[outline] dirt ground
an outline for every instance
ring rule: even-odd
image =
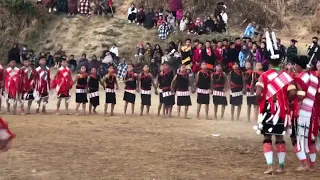
[[[116,117],[105,117],[101,115],[89,116],[61,115],[54,115],[55,101],[51,100],[49,107],[50,111],[48,115],[29,115],[25,116],[1,115],[8,122],[10,127],[17,135],[13,147],[10,151],[0,154],[0,161],[2,165],[0,172],[0,180],[93,180],[97,179],[101,180],[110,179],[139,180],[143,179],[150,180],[203,179],[213,180],[228,179],[255,180],[270,179],[270,177],[262,174],[266,167],[261,145],[262,137],[255,134],[252,128],[253,122],[249,123],[244,116],[247,108],[243,107],[240,121],[230,121],[230,110],[228,105],[225,120],[199,120],[195,118],[196,98],[194,94],[192,100],[194,104],[189,113],[192,118],[188,120],[175,118],[167,119],[156,116],[158,101],[158,96],[153,95],[152,101],[151,116],[138,116],[139,111],[140,97],[137,97],[136,110],[136,115],[123,116],[123,92],[120,88],[117,94]],[[287,174],[274,176],[271,178],[284,179],[319,179],[320,171],[313,173],[297,173],[293,170],[298,166],[298,161],[292,150],[290,140],[286,139],[289,151],[286,162]],[[104,92],[100,91],[100,103],[104,102]],[[102,114],[103,106],[99,105],[98,113]],[[74,110],[74,98],[71,106]],[[210,112],[213,117],[213,111]]]

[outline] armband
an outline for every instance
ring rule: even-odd
[[[306,94],[306,92],[304,91],[299,90],[301,91],[297,91],[297,95],[301,96],[305,96]]]
[[[258,82],[254,85],[262,87],[263,88],[264,88],[264,84],[260,82]]]
[[[296,86],[294,85],[289,85],[287,89],[287,91],[294,90],[296,90]]]

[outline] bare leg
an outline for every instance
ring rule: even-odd
[[[83,113],[83,115],[86,115],[86,104],[84,102],[82,105]]]
[[[148,105],[147,104],[146,109],[147,110],[146,114],[149,115],[150,110],[150,106]]]
[[[68,111],[69,104],[68,99],[69,101],[69,98],[65,98],[65,108],[68,116],[69,114],[69,109]]]
[[[135,104],[136,103],[132,103],[131,106],[131,114],[133,115],[134,114]]]
[[[235,109],[234,105],[231,105],[231,119],[233,122],[234,118],[234,109]]]
[[[114,110],[115,104],[111,104],[111,114],[109,115],[114,116]]]
[[[237,120],[239,120],[241,111],[241,107],[243,107],[241,105],[237,107]]]
[[[256,120],[258,120],[258,109],[257,105],[254,105],[255,119]]]
[[[89,107],[89,114],[91,114],[92,110],[92,104],[90,102]]]
[[[97,106],[94,106],[93,109],[93,113],[96,114],[97,114],[96,110]]]
[[[78,110],[80,106],[80,103],[77,103],[76,106],[76,115],[79,115],[79,110]]]
[[[214,118],[217,119],[217,118],[218,105],[216,105],[215,103],[214,108]]]
[[[283,136],[275,136],[276,138],[276,146],[279,165],[277,171],[275,171],[279,174],[281,174],[285,172],[284,166],[286,153],[285,149],[283,152],[283,149],[287,148],[285,147],[285,143],[283,139]],[[280,148],[281,147],[283,148]]]
[[[126,115],[126,114],[128,103],[129,102],[125,101],[124,110],[124,115]]]
[[[250,119],[251,115],[250,117],[251,113],[251,105],[247,105],[247,114],[248,122],[250,122]]]
[[[169,106],[168,109],[168,117],[171,118],[172,116],[172,112],[173,106]]]
[[[58,98],[57,105],[56,114],[60,114],[59,111],[61,102],[61,98]]]
[[[2,110],[2,102],[1,93],[0,95],[0,114]]]
[[[211,120],[211,118],[209,118],[209,104],[206,104],[205,106],[206,120]]]
[[[181,106],[177,106],[178,119],[179,117],[180,119]]]
[[[24,102],[22,100],[20,106],[21,115],[24,115],[25,114],[24,107]]]
[[[142,116],[143,115],[144,105],[141,105],[140,110],[140,116]]]
[[[41,101],[41,99],[37,101],[37,104],[38,106],[36,110],[36,113],[39,113],[41,104],[42,99]]]
[[[200,116],[201,104],[198,104],[197,109],[197,116],[198,120],[200,118],[199,114]]]
[[[48,102],[49,97],[44,97],[46,98],[43,98],[42,113],[45,114],[46,112],[46,105]]]
[[[8,99],[7,102],[7,112],[10,113],[10,104]]]
[[[17,112],[17,100],[15,100],[13,106],[13,114],[15,115]]]
[[[187,115],[188,114],[188,110],[189,106],[185,106],[185,110],[184,117],[185,119],[189,119]]]
[[[30,101],[32,100],[28,101],[28,105],[27,114],[30,114],[31,113],[31,109],[32,101]]]
[[[107,114],[108,105],[109,104],[105,103],[104,112],[104,116],[108,115]]]
[[[264,155],[266,159],[267,163],[268,166],[266,172],[265,170],[264,174],[273,174],[273,155],[272,140],[272,136],[270,135],[264,135],[263,147]]]
[[[225,118],[224,117],[225,107],[227,106],[223,105],[222,104],[221,111],[221,119]]]
[[[160,103],[158,106],[158,112],[157,116],[160,116],[160,113],[162,108],[162,104]]]
[[[165,107],[163,103],[162,106],[162,115],[165,116]]]

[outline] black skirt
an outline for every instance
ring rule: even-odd
[[[141,105],[151,106],[151,95],[149,94],[141,94]]]
[[[100,102],[99,97],[100,96],[95,96],[97,97],[91,97],[90,100],[90,105],[91,103],[93,107],[97,107],[99,104],[99,100]]]
[[[125,91],[124,94],[123,100],[129,103],[130,103],[134,104],[135,102],[136,95]]]
[[[175,96],[174,95],[170,95],[170,96],[163,97],[163,104],[166,106],[173,106],[175,103]]]
[[[76,103],[80,103],[84,104],[88,102],[87,95],[86,93],[76,93]]]
[[[177,105],[180,106],[191,106],[192,105],[190,96],[177,96]]]
[[[199,93],[197,95],[197,103],[200,104],[209,104],[210,99],[210,95],[209,94],[205,94]]]
[[[164,103],[163,98],[163,94],[161,93],[159,93],[159,100],[160,104],[163,104]]]
[[[70,98],[70,96],[65,94],[60,94],[59,93],[58,98]]]
[[[257,101],[256,96],[247,96],[247,105],[257,105],[258,104]]]
[[[30,92],[23,94],[22,99],[22,100],[29,101],[34,100],[33,92],[31,90]]]
[[[230,104],[234,106],[238,106],[242,105],[243,101],[243,95],[238,96],[234,97],[233,98],[230,94]]]
[[[283,135],[284,129],[285,131],[284,124],[284,120],[281,118],[279,118],[279,119],[275,125],[273,125],[273,119],[267,122],[267,121],[271,116],[273,114],[271,114],[269,109],[267,109],[268,105],[268,102],[266,102],[265,109],[264,107],[263,114],[266,113],[266,115],[263,121],[262,122],[263,127],[262,128],[261,133],[265,135],[267,134],[270,135]],[[276,106],[278,105],[274,105]],[[276,108],[278,107],[274,107]]]
[[[213,104],[216,105],[223,105],[227,106],[228,105],[227,100],[228,99],[224,96],[213,96]]]
[[[108,104],[116,104],[116,95],[113,91],[112,93],[110,92],[106,92],[106,98],[105,103]]]

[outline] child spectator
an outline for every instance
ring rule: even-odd
[[[117,67],[117,79],[119,80],[123,80],[127,73],[127,69],[128,67],[126,63],[125,59],[121,60],[121,61]]]
[[[159,12],[155,12],[155,15],[153,19],[154,27],[157,27],[157,23],[159,19]]]
[[[188,25],[188,34],[192,33],[196,33],[195,32],[196,27],[194,22],[192,21],[190,21]]]
[[[169,51],[170,50],[166,49],[164,50],[164,54],[161,58],[161,64],[163,64],[165,62],[169,62],[170,58]]]
[[[179,26],[181,19],[182,21],[183,15],[183,11],[184,10],[180,9],[176,12],[176,19]]]
[[[180,30],[181,32],[182,30],[182,32],[187,30],[188,20],[186,16],[184,16],[180,22],[179,26]]]
[[[175,29],[175,21],[176,23],[175,18],[172,13],[173,12],[170,12],[167,18],[167,23],[171,32],[173,32]]]
[[[249,38],[253,39],[254,37],[255,31],[255,27],[254,29],[253,23],[249,23],[245,30],[245,31],[243,35],[243,37]]]
[[[77,67],[77,62],[74,58],[74,55],[70,55],[70,57],[68,59],[68,67],[70,68],[71,72],[75,72]],[[87,70],[88,72],[88,69]]]
[[[157,27],[160,27],[161,24],[165,22],[163,18],[163,16],[159,16],[159,18],[157,22]]]
[[[145,20],[146,16],[143,5],[142,8],[141,6],[137,15],[137,25],[143,25],[143,24]]]
[[[248,48],[246,44],[245,43],[242,47],[242,49],[239,54],[239,62],[240,62],[239,64],[241,68],[242,69],[246,68],[245,67],[246,62],[250,62],[251,64],[251,52]]]
[[[134,3],[132,3],[130,7],[128,9],[128,22],[130,23],[134,23],[137,17],[137,10]]]
[[[114,42],[111,48],[110,47],[110,52],[114,53],[116,57],[119,57],[119,52],[118,48]]]
[[[158,33],[158,35],[159,39],[163,40],[167,39],[170,32],[170,29],[166,22],[163,22],[160,26],[158,30],[159,35]]]
[[[142,42],[138,44],[137,49],[135,56],[138,57],[138,62],[140,62],[140,63],[144,61],[145,48],[144,47],[143,43]]]

